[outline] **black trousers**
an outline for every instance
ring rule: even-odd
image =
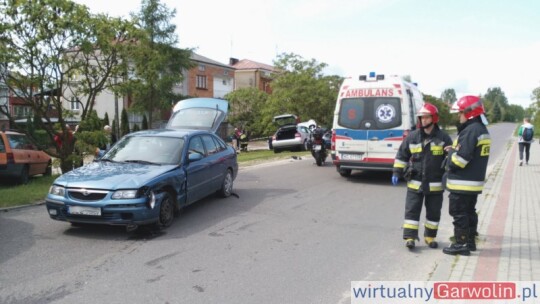
[[[424,236],[432,237],[436,237],[438,229],[438,225],[440,220],[443,197],[443,193],[432,194],[426,195],[422,192],[407,191],[405,209],[405,219],[406,223],[403,230],[403,238],[406,239],[411,238],[415,239],[418,238],[418,223],[415,229],[413,225],[407,225],[407,221],[419,222],[422,208],[425,204],[426,212],[426,220],[435,224],[433,225],[426,223],[424,232]]]
[[[455,230],[468,231],[472,233],[477,231],[478,221],[478,216],[476,212],[477,194],[473,194],[471,195],[467,194],[449,193],[449,213],[453,218],[453,224]]]
[[[530,148],[531,144],[529,143],[521,142],[517,145],[519,145],[519,158],[521,162],[523,159],[523,153],[525,150],[525,160],[528,164],[530,153]]]

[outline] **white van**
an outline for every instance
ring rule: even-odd
[[[331,148],[333,163],[340,174],[345,177],[350,176],[352,170],[377,170],[392,171],[394,159],[401,142],[416,125],[416,114],[423,104],[423,96],[415,84],[405,81],[402,77],[394,75],[390,76],[372,74],[362,75],[357,79],[348,78],[344,80],[339,92],[334,114]]]

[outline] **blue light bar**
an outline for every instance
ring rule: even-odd
[[[374,72],[370,72],[369,75],[370,78],[374,78],[376,75],[376,73]]]

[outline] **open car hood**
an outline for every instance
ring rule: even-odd
[[[179,101],[174,107],[172,115],[167,124],[167,128],[172,129],[186,129],[207,130],[215,133],[218,129],[220,125],[226,118],[228,111],[228,102],[222,99],[208,98],[192,98]]]

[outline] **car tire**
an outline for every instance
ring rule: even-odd
[[[339,174],[343,177],[350,177],[352,170],[350,169],[338,169]]]
[[[173,197],[169,192],[165,192],[160,204],[159,217],[158,222],[158,226],[161,228],[165,228],[171,226],[175,216],[175,205]]]
[[[28,166],[24,166],[19,177],[19,183],[22,184],[27,184],[29,181],[29,170]]]
[[[222,185],[219,191],[218,192],[220,196],[224,198],[228,197],[232,194],[233,188],[233,182],[234,184],[232,172],[229,168],[223,180]]]

